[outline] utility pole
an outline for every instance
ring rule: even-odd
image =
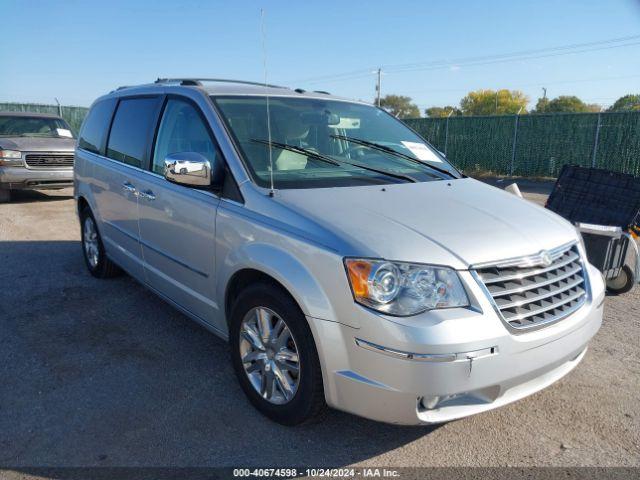
[[[62,108],[60,103],[57,97],[54,97],[55,100],[57,104],[58,116],[62,117]]]
[[[495,103],[495,113],[497,116],[498,110],[498,90],[496,90]]]
[[[377,106],[380,107],[381,97],[381,81],[382,69],[378,67],[377,72],[377,83],[376,87],[377,95]]]
[[[547,95],[547,89],[546,87],[542,87],[543,93],[543,99],[546,99]]]

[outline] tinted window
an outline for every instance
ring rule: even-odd
[[[115,99],[110,99],[96,103],[91,109],[82,124],[79,140],[79,147],[94,153],[103,154],[104,145],[115,103]]]
[[[152,166],[154,173],[164,174],[164,161],[167,156],[174,153],[189,152],[196,152],[201,154],[213,163],[219,153],[202,118],[195,107],[189,103],[181,100],[170,99],[167,103],[159,129],[153,159]]]
[[[159,103],[159,97],[152,98],[138,98],[121,100],[118,105],[111,129],[107,150],[107,156],[115,160],[138,167],[142,167],[145,157],[149,135],[155,126],[155,121]]]

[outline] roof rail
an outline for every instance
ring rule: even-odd
[[[274,88],[281,88],[285,89],[288,87],[249,81],[214,78],[159,78],[153,83],[159,84],[176,83],[183,86],[202,86],[202,82],[208,82],[231,83],[260,86]]]

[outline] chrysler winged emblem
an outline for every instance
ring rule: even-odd
[[[543,267],[547,267],[551,265],[553,261],[549,252],[545,251],[541,251],[539,255],[540,255],[540,261]]]

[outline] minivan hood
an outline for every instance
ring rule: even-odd
[[[455,180],[376,186],[288,190],[280,190],[277,197],[289,208],[307,217],[344,240],[344,254],[402,261],[448,265],[463,269],[475,264],[533,254],[577,240],[576,231],[570,223],[542,207],[501,190],[469,178]]]
[[[0,148],[9,150],[30,151],[34,151],[73,152],[75,148],[76,139],[59,137],[4,137],[0,138]]]

